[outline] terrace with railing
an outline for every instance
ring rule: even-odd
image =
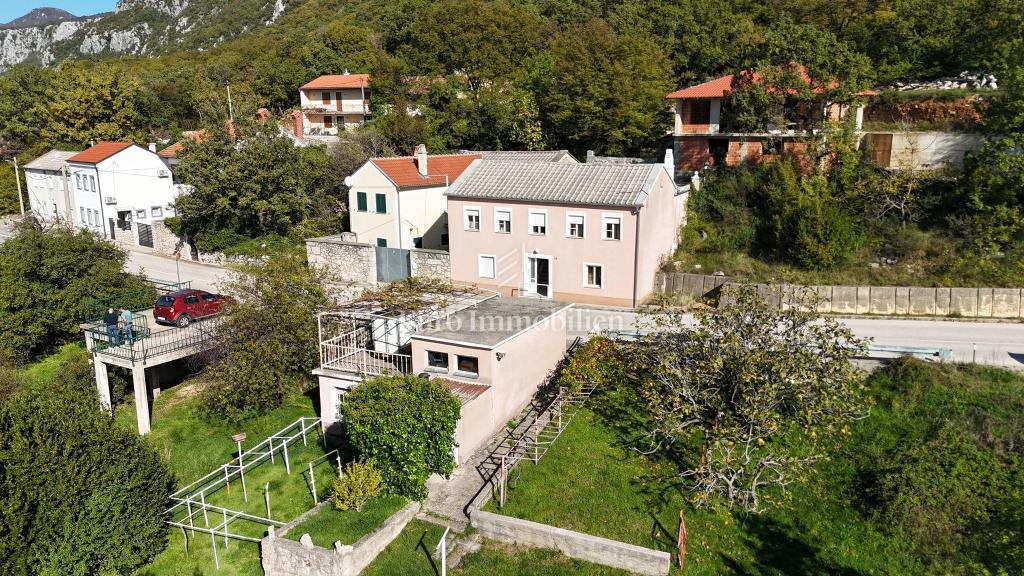
[[[385,297],[362,299],[348,304],[341,310],[322,313],[318,316],[321,370],[344,372],[364,376],[373,376],[389,373],[406,373],[412,370],[409,339],[416,331],[429,324],[446,318],[457,312],[498,296],[495,292],[480,289],[470,286],[447,286],[442,289],[428,290],[404,300]]]

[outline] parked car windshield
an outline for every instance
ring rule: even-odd
[[[174,298],[170,296],[160,296],[157,302],[157,306],[172,306],[174,302]]]

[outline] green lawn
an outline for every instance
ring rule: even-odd
[[[278,410],[236,426],[208,421],[201,416],[199,404],[200,378],[193,378],[167,390],[153,404],[152,432],[146,438],[169,464],[180,486],[187,485],[236,457],[236,447],[230,436],[243,430],[249,436],[242,449],[247,449],[303,416],[315,416],[313,402],[308,396],[294,395]],[[249,498],[247,503],[237,478],[231,482],[230,494],[224,485],[206,495],[207,503],[266,517],[264,487],[269,483],[271,518],[286,522],[314,506],[307,464],[316,459],[314,471],[318,496],[323,498],[336,473],[334,464],[319,457],[325,455],[315,428],[308,433],[306,447],[299,441],[288,446],[292,474],[287,473],[280,452],[273,463],[268,462],[245,472]],[[171,528],[167,549],[138,574],[156,576],[217,574],[230,576],[262,574],[258,544],[229,540],[226,551],[222,537],[217,542],[221,564],[220,571],[215,568],[210,536],[199,532],[188,534],[188,551],[181,529]],[[265,525],[237,519],[230,526],[231,532],[259,538],[265,534]],[[135,430],[134,402],[129,398],[115,409],[115,419],[129,429]],[[207,518],[211,526],[222,522],[223,516],[210,513]],[[204,525],[207,519],[198,514],[196,524]]]
[[[339,541],[345,544],[353,544],[365,535],[371,532],[385,520],[403,507],[408,502],[404,497],[392,495],[386,495],[369,501],[360,512],[353,510],[338,510],[330,503],[298,525],[293,528],[286,534],[286,538],[298,541],[304,533],[309,533],[315,545],[332,549],[334,542]]]
[[[512,547],[486,541],[484,547],[479,551],[465,557],[460,565],[449,573],[460,576],[625,576],[627,572],[570,559],[557,552],[552,551]],[[436,548],[444,529],[434,524],[413,519],[405,529],[375,560],[364,572],[364,576],[427,576],[440,574],[440,561],[435,552]]]
[[[795,488],[790,506],[761,515],[746,516],[725,510],[695,509],[684,503],[683,495],[662,479],[668,471],[619,447],[616,435],[591,412],[583,409],[539,464],[525,462],[510,476],[510,489],[504,510],[498,510],[494,502],[487,505],[488,510],[648,547],[674,552],[680,507],[686,510],[689,545],[685,571],[673,570],[680,574],[748,574],[752,575],[825,573],[834,574],[914,574],[922,571],[905,542],[874,530],[850,505],[843,487],[853,484],[842,467],[824,465],[807,486]]]

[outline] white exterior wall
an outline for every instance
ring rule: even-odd
[[[354,88],[324,90],[318,89],[300,90],[300,105],[303,115],[303,133],[309,136],[314,129],[318,130],[320,135],[337,135],[340,128],[351,129],[365,123],[365,119],[370,113],[368,104],[364,104],[364,94],[368,100],[369,89],[363,90]],[[334,117],[333,127],[324,129],[323,112],[315,111],[311,109],[322,109]],[[323,92],[329,93],[330,101],[327,105],[323,101]],[[339,92],[341,96],[340,102],[338,98]]]
[[[76,220],[75,215],[68,213],[68,199],[73,206],[73,194],[70,187],[66,190],[62,172],[45,170],[25,169],[24,172],[31,211],[41,220],[51,222],[57,219],[67,219]]]
[[[110,237],[110,220],[118,221],[118,212],[131,211],[133,222],[152,223],[174,215],[173,203],[177,189],[173,184],[170,172],[158,155],[138,146],[132,146],[96,164],[69,163],[69,182],[74,200],[74,222],[79,226]],[[153,217],[153,207],[159,207],[163,214]],[[97,189],[93,192],[90,177],[96,179]],[[94,214],[92,223],[88,222],[90,210]],[[146,215],[140,216],[139,210],[144,210]],[[84,208],[86,216],[83,221],[82,214]]]

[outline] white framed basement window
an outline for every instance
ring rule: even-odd
[[[480,229],[481,212],[479,207],[464,207],[464,225],[466,230],[475,231],[479,231]]]
[[[492,279],[495,278],[496,272],[496,257],[492,255],[479,255],[478,260],[478,273],[479,277]]]
[[[603,288],[603,264],[585,263],[584,265],[585,279],[584,286],[588,288]]]
[[[547,213],[543,211],[529,211],[529,233],[532,235],[546,235]]]
[[[581,239],[585,237],[585,215],[582,213],[568,213],[566,217],[566,236],[570,238],[579,238]]]

